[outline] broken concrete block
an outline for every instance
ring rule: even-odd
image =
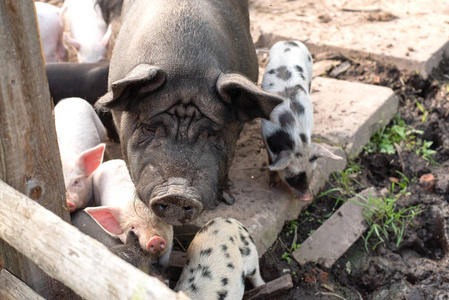
[[[350,248],[352,244],[358,240],[368,227],[362,212],[364,199],[377,196],[376,191],[372,188],[363,191],[357,196],[350,199],[344,204],[322,225],[308,238],[301,245],[299,249],[292,253],[293,258],[302,266],[308,262],[315,262],[326,268],[331,268],[334,263]]]
[[[386,126],[396,113],[398,108],[399,100],[392,89],[384,87],[320,77],[316,77],[312,82],[312,100],[314,107],[314,132],[313,136],[317,139],[321,139],[327,143],[342,147],[345,151],[348,157],[356,155],[362,151],[364,146],[368,143],[371,137],[378,129],[379,125]]]
[[[333,68],[336,64],[337,62],[333,60],[320,60],[322,61],[314,62],[313,69],[313,78],[323,75],[328,73],[329,70]]]
[[[264,147],[260,132],[260,120],[246,125],[237,144],[235,156],[229,174],[230,180],[234,183],[230,190],[236,199],[235,203],[231,206],[221,203],[215,208],[209,211],[205,211],[189,226],[183,226],[183,228],[175,228],[175,236],[179,233],[183,235],[194,235],[198,229],[210,220],[216,217],[232,217],[242,222],[249,231],[255,243],[260,257],[273,244],[284,225],[285,221],[296,219],[302,211],[312,203],[300,201],[292,194],[286,186],[282,185],[278,188],[269,186],[268,156]],[[317,161],[317,167],[312,182],[312,189],[315,195],[328,179],[332,172],[342,171],[346,165],[346,159],[340,160],[329,160],[322,158]],[[345,153],[341,149],[323,145],[335,154],[345,158]]]

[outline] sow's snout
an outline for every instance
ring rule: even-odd
[[[166,185],[155,187],[149,204],[153,212],[166,223],[177,226],[182,225],[196,219],[203,209],[203,205],[200,201],[200,197],[196,189],[188,185],[187,180],[180,178],[170,178]]]

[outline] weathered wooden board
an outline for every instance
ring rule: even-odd
[[[0,180],[0,233],[0,237],[22,253],[43,269],[47,274],[63,283],[85,299],[159,299],[163,300],[172,299],[190,299],[181,292],[177,294],[156,278],[151,277],[112,254],[104,245],[80,232],[79,230]]]
[[[45,300],[42,297],[31,289],[24,283],[6,270],[5,269],[0,272],[0,299],[5,300],[15,300],[19,299],[36,300]]]

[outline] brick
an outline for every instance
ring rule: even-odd
[[[392,89],[384,87],[327,78],[317,77],[312,82],[312,100],[314,107],[314,137],[345,149],[347,156],[350,157],[358,154],[368,142],[370,138],[378,129],[380,124],[387,125],[392,119],[398,108],[399,101]]]
[[[344,204],[322,225],[309,237],[302,243],[300,248],[292,253],[293,258],[301,265],[311,262],[315,262],[326,268],[331,268],[334,263],[350,248],[353,243],[359,239],[367,227],[362,211],[364,207],[360,203],[365,201],[360,197],[355,196]],[[359,195],[366,199],[370,196],[374,197],[378,195],[372,187],[361,192]]]

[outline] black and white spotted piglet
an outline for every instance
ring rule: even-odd
[[[333,159],[342,159],[320,145],[311,142],[311,138],[313,127],[313,107],[311,101],[311,84],[313,64],[311,56],[306,46],[299,41],[282,41],[277,43],[270,49],[269,60],[263,77],[262,88],[268,91],[283,97],[283,103],[279,104],[272,112],[269,120],[262,119],[262,134],[269,156],[270,186],[279,186],[282,179],[302,201],[312,201],[313,197],[309,187],[313,176],[313,171],[316,166],[316,160],[321,157],[327,157]]]
[[[204,225],[196,235],[189,247],[187,253],[187,260],[179,280],[174,291],[184,291],[192,300],[205,299],[209,300],[214,299],[242,299],[245,287],[245,278],[248,278],[255,287],[261,286],[264,282],[260,275],[257,250],[251,237],[247,230],[241,223],[234,219],[228,218],[215,218]]]

